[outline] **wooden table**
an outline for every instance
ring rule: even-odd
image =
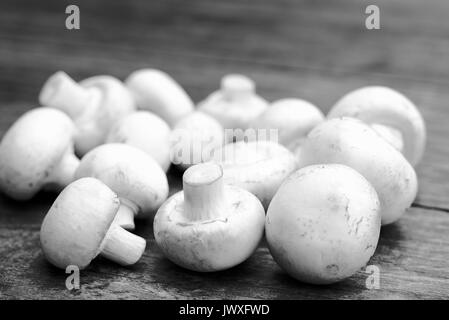
[[[449,2],[445,0],[423,1],[419,0],[271,1],[151,0],[113,1],[46,1],[2,0],[0,4],[0,135],[26,110],[38,106],[37,97],[42,84],[51,73],[62,69],[78,80],[97,74],[110,74],[123,79],[133,70],[150,66],[165,70],[181,83],[197,103],[217,87],[221,76],[231,72],[247,74],[257,81],[259,93],[270,100],[286,97],[300,97],[314,102],[325,112],[346,92],[365,85],[378,84],[394,87],[409,96],[420,108],[427,123],[428,143],[424,160],[417,168],[420,185],[419,194],[413,206],[400,221],[383,229],[377,251],[370,264],[380,267],[380,290],[368,290],[364,284],[368,275],[362,270],[351,278],[336,285],[321,287],[300,283],[287,276],[273,261],[264,243],[247,262],[226,272],[201,274],[182,270],[165,259],[154,242],[151,221],[140,221],[136,232],[149,241],[141,262],[130,268],[123,268],[100,258],[81,274],[81,291],[68,291],[65,287],[66,273],[52,267],[44,260],[39,244],[39,225],[56,195],[42,193],[30,202],[19,203],[0,196],[0,298],[101,299],[255,298],[278,299],[340,298],[382,299],[449,298],[449,124]],[[81,30],[65,30],[65,6],[76,3],[81,9]],[[381,10],[381,30],[366,30],[364,8],[369,4],[377,4]],[[180,172],[171,169],[169,176],[173,189],[179,187]]]

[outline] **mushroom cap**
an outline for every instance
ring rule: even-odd
[[[166,172],[170,165],[170,149],[169,145],[170,141],[170,134],[171,130],[167,123],[158,116],[148,111],[138,111],[126,116],[115,124],[111,129],[106,140],[107,143],[122,143],[130,145],[142,150],[154,158],[162,168]]]
[[[221,148],[215,150],[213,159],[222,166],[223,170],[225,183],[238,186],[254,194],[262,203],[266,208],[279,187],[286,177],[294,171],[297,167],[297,161],[295,157],[289,150],[275,142],[269,141],[254,141],[250,142],[240,141],[235,143],[227,144]]]
[[[143,69],[132,72],[125,81],[126,85],[133,96],[139,108],[145,110],[153,112],[162,118],[171,126],[188,114],[194,110],[194,105],[191,99],[182,87],[171,77],[166,73],[160,70],[154,69]]]
[[[43,186],[46,182],[46,180],[61,161],[63,157],[69,150],[73,148],[73,140],[75,132],[75,128],[70,118],[64,113],[58,110],[52,108],[40,107],[32,110],[25,113],[11,126],[4,136],[0,144],[0,187],[3,192],[13,198],[20,200],[26,200],[32,198]]]
[[[397,220],[409,208],[416,196],[418,185],[416,174],[413,168],[400,152],[387,142],[370,127],[361,121],[353,118],[339,118],[326,121],[313,129],[303,143],[298,158],[299,168],[314,164],[323,164],[336,163],[346,165],[358,171],[374,186],[379,196],[382,212],[382,224],[388,224]]]
[[[84,178],[76,181],[67,186],[56,199],[43,221],[40,233],[40,240],[45,257],[54,265],[64,269],[70,265],[75,265],[82,269],[88,266],[93,259],[100,253],[103,241],[117,213],[120,203],[116,194],[100,181],[92,178]]]
[[[93,177],[103,182],[116,193],[121,198],[129,200],[139,207],[142,214],[148,214],[159,208],[167,197],[168,193],[168,183],[167,178],[164,172],[157,162],[150,156],[143,151],[129,145],[112,143],[114,144],[107,144],[97,147],[84,156],[75,174],[76,179],[84,177]]]
[[[210,160],[213,150],[223,145],[224,141],[224,130],[220,123],[212,117],[202,112],[196,111],[177,122],[172,132],[170,141],[171,147],[170,156],[173,163],[187,169],[192,165]]]
[[[274,197],[267,212],[266,223],[266,237],[270,251],[276,261],[285,271],[298,280],[315,284],[326,284],[339,281],[350,276],[366,265],[376,248],[380,232],[380,213],[379,200],[375,190],[365,178],[354,170],[346,166],[336,164],[308,166],[297,171],[287,178]]]
[[[263,113],[268,108],[268,102],[264,99],[255,93],[255,84],[251,79],[243,75],[231,74],[222,78],[221,84],[221,88],[211,94],[204,100],[198,104],[198,109],[212,116],[220,122],[224,129],[247,129],[252,121]]]
[[[76,147],[80,154],[84,154],[99,145],[105,142],[107,135],[111,128],[116,122],[136,110],[135,103],[131,95],[121,81],[111,76],[103,75],[88,78],[78,83],[83,87],[90,90],[99,90],[98,100],[76,119],[74,119],[78,129],[78,134],[76,138]]]
[[[221,218],[202,221],[192,221],[184,215],[184,192],[180,191],[168,199],[160,208],[155,216],[153,229],[156,242],[169,260],[185,268],[196,271],[208,272],[228,269],[246,260],[256,249],[263,235],[265,216],[264,209],[256,197],[243,189],[232,186],[224,186],[227,208],[222,209],[228,214]]]
[[[268,109],[252,122],[251,127],[258,129],[278,129],[279,143],[287,147],[296,140],[306,136],[311,129],[324,120],[324,115],[316,106],[305,100],[292,98],[277,100],[270,105]]]
[[[328,114],[328,118],[349,117],[354,117],[370,124],[379,124],[393,128],[401,132],[404,145],[403,153],[412,165],[416,165],[421,159],[424,152],[426,140],[426,130],[424,121],[417,107],[406,97],[397,91],[387,87],[377,86],[359,88],[347,94],[337,102]]]

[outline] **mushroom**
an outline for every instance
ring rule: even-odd
[[[214,150],[213,160],[221,165],[223,169],[225,183],[241,187],[257,196],[264,206],[266,208],[277,190],[286,177],[294,171],[297,167],[297,162],[295,157],[289,150],[275,142],[271,141],[240,141],[232,144],[227,144],[221,148]]]
[[[144,151],[155,159],[165,172],[167,171],[171,163],[170,160],[170,128],[167,123],[158,116],[150,112],[144,111],[138,111],[127,116],[115,124],[111,129],[106,139],[106,143],[124,143],[138,148]]]
[[[183,190],[175,194],[166,201],[156,214],[153,227],[155,239],[165,256],[176,264],[191,270],[205,272],[217,271],[230,268],[246,260],[256,249],[263,235],[264,229],[265,213],[261,204],[255,196],[241,188],[225,185],[222,170],[219,165],[211,163],[204,163],[193,166],[186,170],[183,176]]]
[[[177,121],[194,111],[194,105],[191,99],[181,86],[172,78],[166,73],[162,71],[154,69],[143,69],[132,72],[125,81],[126,85],[130,91],[140,109],[150,111],[161,117],[172,127]]]
[[[74,265],[81,269],[85,269],[96,256],[100,255],[121,265],[125,266],[135,264],[141,257],[145,249],[146,243],[144,239],[125,230],[113,222],[118,211],[120,203],[117,195],[104,184],[94,178],[82,178],[68,185],[57,198],[44,219],[40,232],[40,241],[46,259],[55,266],[64,269],[70,265]]]
[[[360,269],[365,266],[375,251],[378,242],[380,231],[380,214],[379,199],[372,185],[360,174],[347,166],[335,164],[307,166],[297,171],[287,178],[274,197],[267,212],[265,229],[268,246],[275,261],[291,276],[301,281],[314,284],[327,284],[339,281],[351,276]]]
[[[272,103],[271,106],[251,123],[251,127],[257,129],[278,129],[278,142],[291,150],[297,140],[305,137],[309,131],[315,127],[318,124],[324,121],[324,115],[318,108],[309,102],[301,99],[288,98],[279,100]]]
[[[31,198],[41,189],[60,190],[73,181],[75,170],[80,162],[73,152],[73,143],[75,128],[70,118],[62,112],[55,109],[41,107],[27,112],[18,119],[5,134],[0,144],[0,189],[7,195],[17,200],[27,200]]]
[[[416,197],[418,185],[416,174],[413,168],[400,152],[378,135],[371,127],[359,120],[352,118],[339,118],[329,120],[315,127],[308,135],[301,147],[298,159],[299,168],[314,164],[323,164],[336,163],[346,165],[358,171],[373,185],[377,192],[381,203],[382,224],[389,224],[399,219]]]
[[[358,89],[347,94],[337,102],[328,114],[328,118],[349,117],[355,117],[373,126],[376,131],[397,148],[403,149],[402,151],[405,156],[413,166],[417,165],[420,161],[424,153],[426,138],[426,130],[424,121],[417,107],[406,97],[402,94],[388,87],[373,86]],[[389,133],[384,128],[394,129],[394,131]],[[397,132],[400,132],[399,138]]]
[[[172,132],[170,141],[171,147],[171,153],[170,158],[173,163],[180,166],[185,169],[192,165],[211,160],[213,150],[224,145],[224,131],[219,122],[212,117],[202,112],[196,111],[182,119],[176,124]]]
[[[92,150],[83,157],[79,166],[75,173],[77,179],[84,177],[93,177],[103,182],[119,196],[121,205],[116,220],[118,224],[126,229],[134,230],[134,217],[139,214],[139,216],[147,216],[158,209],[168,196],[168,185],[167,178],[163,170],[153,158],[144,152],[134,147],[123,144],[105,144]]]
[[[221,81],[221,86],[220,90],[216,91],[211,94],[203,101],[198,104],[198,109],[212,116],[220,122],[224,129],[227,129],[226,133],[226,141],[231,142],[234,140],[242,140],[241,136],[243,131],[249,128],[251,122],[262,114],[268,108],[268,102],[264,99],[255,93],[255,83],[249,78],[243,75],[235,74],[230,74],[223,77]],[[240,129],[242,132],[231,132],[231,129]]]
[[[120,81],[113,77],[109,76],[97,76],[89,78],[77,83],[62,71],[58,71],[47,80],[42,89],[39,96],[39,100],[42,105],[59,109],[67,113],[73,120],[78,130],[75,140],[75,147],[76,151],[79,155],[83,155],[95,147],[104,143],[107,135],[112,125],[118,120],[135,110],[135,104],[129,92]]]

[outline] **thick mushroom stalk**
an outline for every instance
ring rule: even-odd
[[[129,200],[124,198],[120,198],[120,207],[116,217],[115,221],[117,224],[125,229],[130,230],[134,230],[135,228],[134,218],[136,217],[139,211],[139,207],[133,202]]]
[[[408,161],[414,166],[420,162],[424,152],[426,140],[426,130],[424,121],[417,107],[406,97],[400,93],[392,89],[385,87],[364,87],[349,93],[339,100],[328,114],[328,118],[349,117],[357,118],[371,125],[376,124],[384,126],[384,128],[374,127],[378,133],[394,146],[400,149]],[[393,134],[385,134],[385,127],[389,127],[401,133],[399,138]]]
[[[74,265],[82,269],[86,268],[95,257],[101,255],[121,265],[127,266],[136,263],[142,255],[145,249],[146,243],[144,239],[125,230],[114,222],[120,203],[116,194],[104,184],[95,178],[82,178],[68,185],[57,198],[45,217],[41,227],[40,238],[43,251],[49,262],[58,267],[64,269],[69,265]]]
[[[232,101],[241,99],[245,99],[256,93],[255,92],[255,86],[254,81],[242,75],[236,74],[230,74],[222,78],[221,83],[221,90],[225,99]]]
[[[184,191],[178,192],[166,201],[156,214],[153,228],[156,241],[166,257],[175,263],[190,270],[205,272],[219,271],[230,268],[246,260],[256,249],[263,235],[265,215],[262,205],[254,195],[242,189],[224,184],[221,166],[211,163],[194,165],[185,171],[183,178]]]

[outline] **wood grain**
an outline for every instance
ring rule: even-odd
[[[222,75],[232,72],[246,73],[257,81],[259,93],[270,100],[291,96],[311,100],[325,112],[346,92],[364,85],[377,84],[391,86],[405,93],[419,106],[427,123],[428,143],[424,160],[417,169],[420,185],[419,194],[413,209],[395,225],[383,229],[381,241],[372,262],[381,268],[381,290],[365,289],[366,274],[362,272],[342,283],[327,287],[308,286],[292,280],[277,267],[263,244],[249,261],[231,270],[211,275],[196,274],[177,268],[162,257],[152,238],[151,221],[141,221],[137,232],[149,240],[147,250],[141,262],[131,269],[121,268],[100,259],[82,274],[82,290],[72,294],[64,288],[65,274],[49,266],[43,259],[38,240],[39,223],[56,195],[41,194],[30,202],[19,204],[0,195],[0,298],[178,298],[365,298],[449,298],[449,238],[446,230],[449,226],[449,154],[448,137],[449,65],[445,62],[449,56],[449,22],[447,15],[449,4],[446,0],[421,1],[417,0],[372,0],[369,4],[379,4],[381,11],[381,30],[369,31],[364,28],[364,9],[367,3],[356,0],[333,1],[260,0],[244,1],[177,0],[87,1],[62,1],[2,0],[0,4],[0,136],[22,112],[37,106],[37,95],[45,79],[56,70],[64,70],[78,80],[97,74],[110,74],[123,79],[135,69],[151,66],[165,70],[181,83],[197,103],[215,89]],[[69,31],[64,28],[65,8],[68,3],[80,5],[81,13],[81,30]],[[180,173],[173,169],[169,175],[173,193],[179,187]]]

